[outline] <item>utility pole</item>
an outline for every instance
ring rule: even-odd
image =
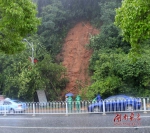
[[[34,53],[33,42],[31,43],[26,39],[22,39],[25,41],[26,41],[31,48],[32,54],[31,58],[30,56],[32,64],[34,65]]]

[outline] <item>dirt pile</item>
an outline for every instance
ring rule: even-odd
[[[93,28],[89,22],[80,22],[73,27],[75,28],[70,29],[65,40],[65,42],[62,49],[62,53],[60,54],[63,61],[62,60],[63,67],[64,65],[67,69],[67,75],[69,79],[69,83],[67,85],[64,93],[67,92],[71,92],[75,94],[78,94],[80,89],[90,84],[90,78],[88,74],[88,72],[89,60],[92,54],[92,51],[86,48],[86,46],[89,42],[89,39],[91,35],[94,35],[99,33],[99,31],[97,29]]]

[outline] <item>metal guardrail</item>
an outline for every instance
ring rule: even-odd
[[[76,114],[93,113],[100,113],[104,115],[108,114],[106,113],[123,112],[129,112],[131,111],[122,110],[108,110],[112,107],[110,106],[108,107],[106,103],[109,102],[104,100],[100,101],[103,103],[102,108],[102,110],[100,110],[93,112],[89,112],[88,110],[88,106],[92,104],[94,102],[90,101],[81,101],[77,103],[76,101],[69,102],[63,101],[56,101],[40,103],[34,102],[29,102],[25,103],[27,108],[26,109],[25,111],[17,112],[13,112],[13,114],[32,114],[34,117],[37,114],[66,114],[64,115],[72,114]],[[140,112],[147,113],[147,111],[150,111],[150,99],[148,98],[140,98],[141,100],[141,106],[139,110],[138,108],[132,111],[133,112]],[[2,109],[0,109],[1,115],[2,113],[5,117],[8,114],[12,114],[12,112],[10,113],[4,105],[3,111]],[[120,108],[123,109],[124,105],[121,105]],[[113,101],[108,101],[111,102]]]

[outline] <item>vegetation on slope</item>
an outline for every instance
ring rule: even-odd
[[[78,22],[83,21],[90,21],[95,27],[100,29],[100,34],[94,37],[91,37],[89,48],[93,49],[93,54],[91,58],[89,67],[90,73],[89,73],[92,78],[92,85],[81,90],[86,90],[86,97],[91,98],[97,93],[100,92],[103,97],[115,94],[124,93],[139,96],[146,96],[150,94],[150,73],[149,69],[150,63],[149,54],[150,52],[148,36],[140,41],[140,46],[142,43],[142,48],[140,48],[140,52],[141,56],[137,56],[136,61],[134,61],[129,57],[129,53],[134,44],[129,39],[124,40],[120,29],[116,26],[114,24],[116,14],[115,9],[121,6],[121,0],[87,0],[65,0],[33,0],[36,2],[38,9],[38,17],[41,17],[41,24],[38,28],[37,34],[33,36],[30,36],[30,32],[26,30],[19,40],[15,39],[17,41],[13,47],[17,46],[18,50],[16,51],[22,51],[22,45],[17,42],[24,38],[27,32],[29,34],[25,37],[29,42],[34,44],[34,57],[39,61],[33,65],[27,57],[31,56],[31,48],[27,42],[26,50],[18,54],[9,56],[7,55],[1,55],[0,60],[0,92],[12,98],[20,98],[26,100],[33,100],[35,91],[38,89],[45,89],[49,100],[59,99],[61,96],[61,92],[65,87],[68,81],[65,77],[65,68],[62,66],[60,61],[57,65],[55,62],[55,57],[60,51],[66,34],[71,27]],[[120,16],[118,15],[116,18],[118,25],[122,28],[124,33],[128,33],[123,30],[131,31],[127,29],[121,26]],[[129,0],[125,0],[125,5],[131,6],[131,5]],[[149,14],[144,12],[142,16],[145,17]],[[117,13],[124,9],[122,8],[117,10]],[[1,18],[4,16],[1,8]],[[136,27],[137,22],[132,22]],[[37,27],[37,21],[33,21]],[[11,49],[8,53],[14,53]],[[139,8],[143,12],[143,8]],[[138,26],[134,29],[138,30]],[[18,47],[18,43],[21,47],[21,48]],[[128,38],[130,35],[126,34]],[[135,7],[133,2],[132,6]],[[139,3],[142,0],[138,0]],[[131,29],[134,27],[128,27]],[[137,40],[140,38],[134,38]],[[141,32],[140,28],[139,35]]]

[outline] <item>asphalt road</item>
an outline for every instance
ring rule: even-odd
[[[65,114],[59,115],[54,115],[50,114],[44,115],[39,115],[33,116],[29,114],[27,115],[8,115],[6,116],[0,115],[0,133],[150,133],[150,113],[149,111],[146,115],[142,112],[138,113],[117,113],[104,115],[100,114],[72,114],[68,116],[63,115]]]

